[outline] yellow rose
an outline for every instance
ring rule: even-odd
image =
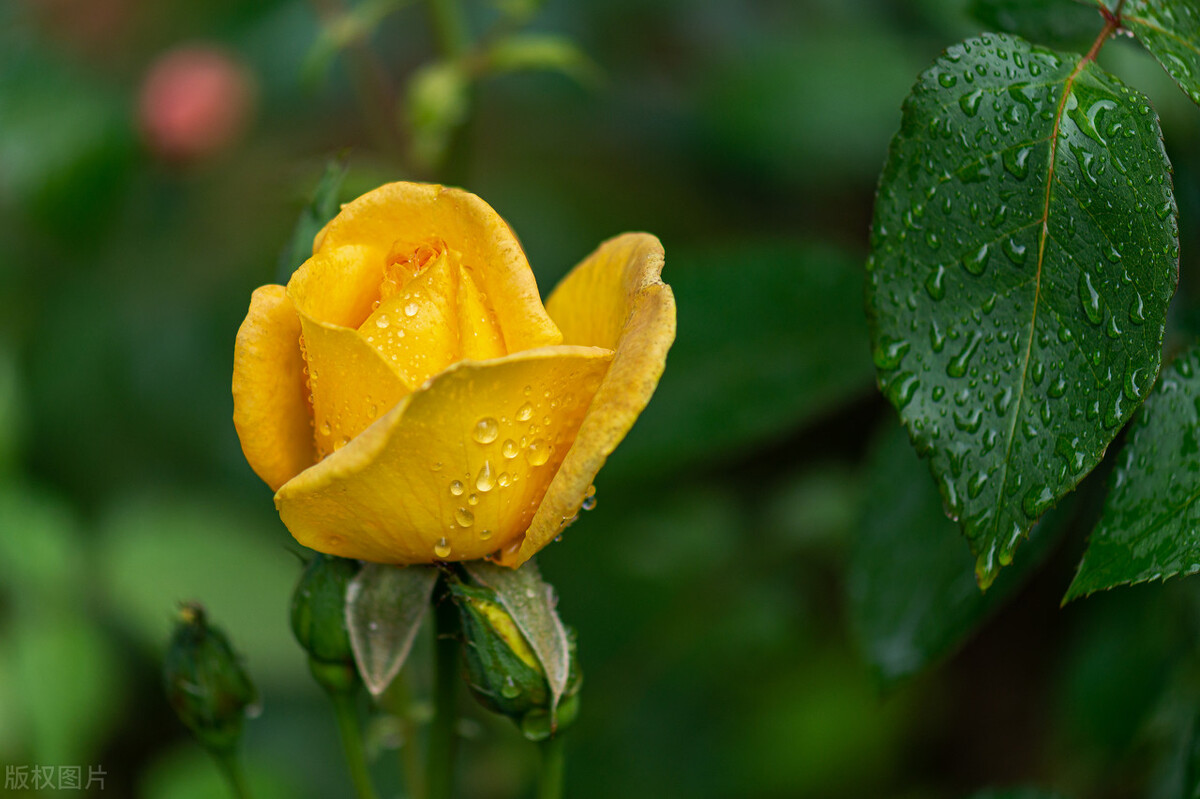
[[[512,231],[490,206],[468,192],[431,185],[393,182],[348,203],[315,238],[313,256],[283,285],[257,288],[237,336],[233,377],[234,422],[249,464],[273,490],[281,518],[299,543],[318,551],[376,562],[407,564],[492,557],[516,567],[556,537],[583,504],[594,477],[652,396],[675,333],[673,292],[660,278],[664,252],[655,236],[632,232],[605,242],[566,277],[543,306],[530,267]]]

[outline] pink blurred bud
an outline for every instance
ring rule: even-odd
[[[140,127],[149,146],[158,156],[171,161],[194,161],[218,152],[232,143],[244,129],[252,111],[254,90],[250,73],[226,52],[208,45],[187,45],[172,50],[159,57],[149,68],[141,88],[138,111]]]

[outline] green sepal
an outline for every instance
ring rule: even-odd
[[[215,753],[230,752],[237,746],[248,709],[257,702],[257,692],[227,638],[219,629],[209,625],[202,607],[194,603],[186,603],[181,608],[176,626],[165,656],[163,668],[165,689],[169,703],[181,720],[192,732],[202,746]]]

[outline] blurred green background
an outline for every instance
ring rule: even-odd
[[[918,74],[949,43],[1011,20],[967,0],[550,0],[520,28],[561,48],[517,53],[503,74],[483,74],[459,95],[426,69],[439,58],[425,3],[280,0],[6,0],[0,4],[0,766],[101,765],[106,795],[159,799],[224,796],[215,769],[168,711],[158,669],[177,602],[196,598],[231,635],[263,695],[263,715],[248,724],[244,752],[260,798],[350,795],[331,713],[287,627],[288,600],[301,563],[264,486],[246,465],[230,420],[233,338],[255,286],[273,281],[297,215],[330,157],[349,147],[344,200],[387,180],[434,179],[459,184],[488,200],[519,234],[544,292],[607,236],[642,229],[661,237],[678,303],[678,339],[656,399],[597,480],[599,503],[539,558],[578,637],[585,679],[583,715],[568,739],[568,797],[962,797],[991,785],[1035,784],[1075,797],[1184,796],[1200,685],[1200,591],[1189,581],[1127,589],[1058,608],[1103,491],[1104,467],[1044,523],[986,599],[972,585],[971,558],[875,387],[860,294],[874,188],[903,99]],[[1197,332],[1194,247],[1200,227],[1200,113],[1131,42],[1113,42],[1100,62],[1149,95],[1162,117],[1181,209],[1184,262],[1168,350]],[[529,796],[537,758],[511,727],[463,699],[462,796]],[[468,30],[478,36],[530,4],[463,0]],[[379,780],[396,796],[394,737],[378,722],[372,729]],[[1075,18],[1027,31],[1045,43],[1079,48]],[[1082,22],[1084,47],[1101,25],[1089,14]]]

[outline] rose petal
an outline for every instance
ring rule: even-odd
[[[303,355],[309,370],[317,457],[324,457],[342,446],[390,409],[419,383],[406,383],[402,375],[354,329],[371,313],[371,304],[377,299],[383,272],[383,256],[376,258],[370,248],[348,246],[328,249],[308,260],[294,273],[287,290],[299,315],[303,337]]]
[[[278,489],[275,500],[284,523],[301,544],[323,552],[388,564],[477,559],[520,540],[569,448],[607,369],[613,353],[602,348],[557,346],[529,350],[485,362],[462,361],[434,378],[428,388],[412,394],[346,446]]]
[[[607,458],[624,437],[651,398],[663,370],[668,350],[675,337],[675,305],[672,290],[660,280],[665,255],[658,239],[648,234],[632,233],[609,240],[565,277],[546,304],[570,344],[596,346],[615,349],[614,359],[575,438],[575,442],[555,476],[517,552],[505,551],[503,565],[519,566],[562,532],[564,525],[577,514],[587,490]]]
[[[392,182],[370,192],[349,203],[314,239],[314,253],[351,244],[373,248],[380,266],[395,241],[441,240],[462,254],[462,265],[471,270],[499,322],[507,352],[559,344],[563,337],[543,307],[533,274],[518,241],[502,218],[480,198],[461,190],[434,185]]]
[[[416,387],[451,364],[462,359],[459,324],[460,269],[448,253],[442,253],[418,275],[410,280],[400,292],[383,301],[359,329],[360,335],[375,348],[408,385]]]
[[[235,348],[232,387],[234,406],[233,420],[246,458],[254,471],[274,490],[315,462],[311,415],[303,371],[304,361],[299,347],[300,321],[283,285],[267,285],[254,290],[248,314],[238,331]]]

